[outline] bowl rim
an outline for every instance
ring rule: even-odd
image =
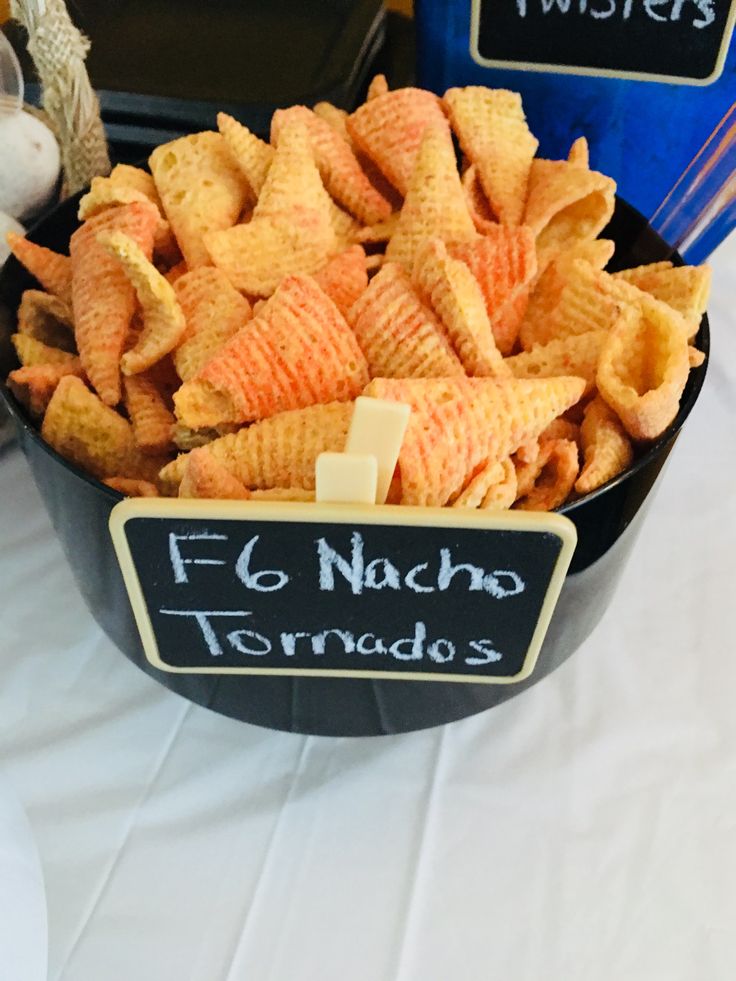
[[[706,355],[702,365],[690,369],[686,386],[675,418],[660,436],[647,446],[628,468],[591,492],[564,503],[553,512],[571,517],[576,511],[634,476],[648,465],[675,440],[698,399],[704,383],[710,358],[710,330],[707,310],[703,315],[696,335],[697,349]],[[108,497],[112,503],[124,499],[125,495],[107,486],[99,479],[65,458],[48,444],[42,437],[40,427],[33,422],[7,386],[5,377],[0,377],[0,400],[26,438],[31,440],[72,474]],[[645,231],[660,241],[676,267],[685,264],[680,254],[659,236],[640,211],[616,194],[616,202],[643,223]],[[34,242],[53,219],[58,211],[76,201],[86,192],[86,188],[46,211],[26,232],[26,237]],[[14,268],[25,271],[12,253],[0,267],[0,286],[13,275]],[[605,235],[605,228],[599,235]]]

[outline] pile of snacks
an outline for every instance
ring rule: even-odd
[[[298,500],[314,498],[315,460],[321,452],[343,450],[355,398],[362,394],[409,404],[411,414],[389,498],[391,503],[461,507],[552,509],[605,483],[630,465],[639,444],[657,438],[675,418],[690,367],[703,359],[690,345],[706,306],[711,272],[662,262],[614,274],[604,271],[615,246],[599,236],[614,212],[614,181],[589,168],[587,142],[577,139],[566,161],[540,160],[517,93],[476,87],[450,89],[442,99],[414,87],[391,91],[379,75],[363,105],[350,115],[326,103],[276,111],[267,144],[230,116],[219,114],[218,131],[185,136],[153,151],[149,172],[123,165],[94,182],[78,207],[82,224],[71,238],[68,258],[10,234],[10,248],[44,288],[23,293],[14,340],[21,366],[8,376],[10,390],[42,424],[42,435],[59,453],[124,494]]]

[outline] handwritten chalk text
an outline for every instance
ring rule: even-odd
[[[487,638],[467,641],[470,651],[460,649],[458,644],[447,638],[429,636],[426,624],[422,621],[415,621],[413,628],[406,636],[390,639],[369,631],[359,634],[347,629],[329,628],[316,632],[304,631],[282,631],[275,638],[255,628],[252,620],[248,619],[248,626],[231,629],[234,621],[250,618],[254,615],[252,611],[236,610],[220,611],[204,610],[179,610],[161,608],[158,613],[168,616],[188,618],[210,656],[217,658],[229,652],[257,658],[273,653],[288,658],[308,659],[334,655],[356,655],[360,658],[371,655],[376,655],[402,662],[420,662],[426,660],[440,665],[462,660],[466,665],[477,666],[501,661],[504,655],[495,649],[494,641]]]
[[[515,0],[517,10],[520,17],[524,18],[535,9],[540,9],[544,15],[555,13],[566,15],[588,16],[596,20],[605,20],[616,17],[626,21],[630,20],[634,11],[640,7],[646,17],[650,20],[663,23],[679,21],[685,17],[692,17],[692,26],[698,29],[706,28],[715,21],[714,0],[643,0],[635,4],[635,0],[608,0]]]
[[[485,593],[499,600],[519,595],[527,586],[516,571],[508,569],[486,569],[476,564],[460,561],[450,548],[441,548],[433,560],[420,562],[402,570],[398,563],[385,556],[367,557],[364,537],[355,530],[350,537],[350,548],[340,550],[323,537],[316,540],[317,584],[321,592],[335,592],[347,589],[357,597],[367,590],[388,590],[399,591],[405,588],[417,594],[445,592],[452,588]],[[174,582],[179,585],[190,585],[189,567],[227,565],[225,559],[213,557],[210,543],[230,541],[226,535],[203,532],[184,535],[169,533],[169,556]],[[245,589],[263,593],[281,590],[291,582],[291,576],[284,570],[258,567],[255,552],[260,540],[260,535],[254,535],[246,542],[234,564],[234,574]],[[196,555],[196,543],[207,542],[208,555]]]

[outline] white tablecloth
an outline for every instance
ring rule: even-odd
[[[50,979],[58,981],[431,981],[731,981],[736,975],[736,573],[736,309],[736,238],[715,257],[716,280],[711,311],[713,354],[706,388],[678,444],[615,601],[595,633],[565,666],[527,693],[485,714],[439,729],[381,739],[329,739],[283,734],[250,727],[189,704],[148,679],[111,646],[82,605],[23,458],[16,449],[0,458],[0,670],[0,760],[26,809],[41,855],[48,903]]]

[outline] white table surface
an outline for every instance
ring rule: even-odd
[[[713,354],[705,390],[681,437],[618,592],[601,625],[571,660],[537,687],[485,714],[435,730],[378,739],[328,739],[278,733],[247,726],[192,705],[149,680],[113,648],[83,606],[21,454],[14,449],[0,457],[0,763],[25,807],[40,852],[48,901],[50,981],[678,981],[731,981],[736,975],[736,462],[736,241],[735,237],[714,257]]]

